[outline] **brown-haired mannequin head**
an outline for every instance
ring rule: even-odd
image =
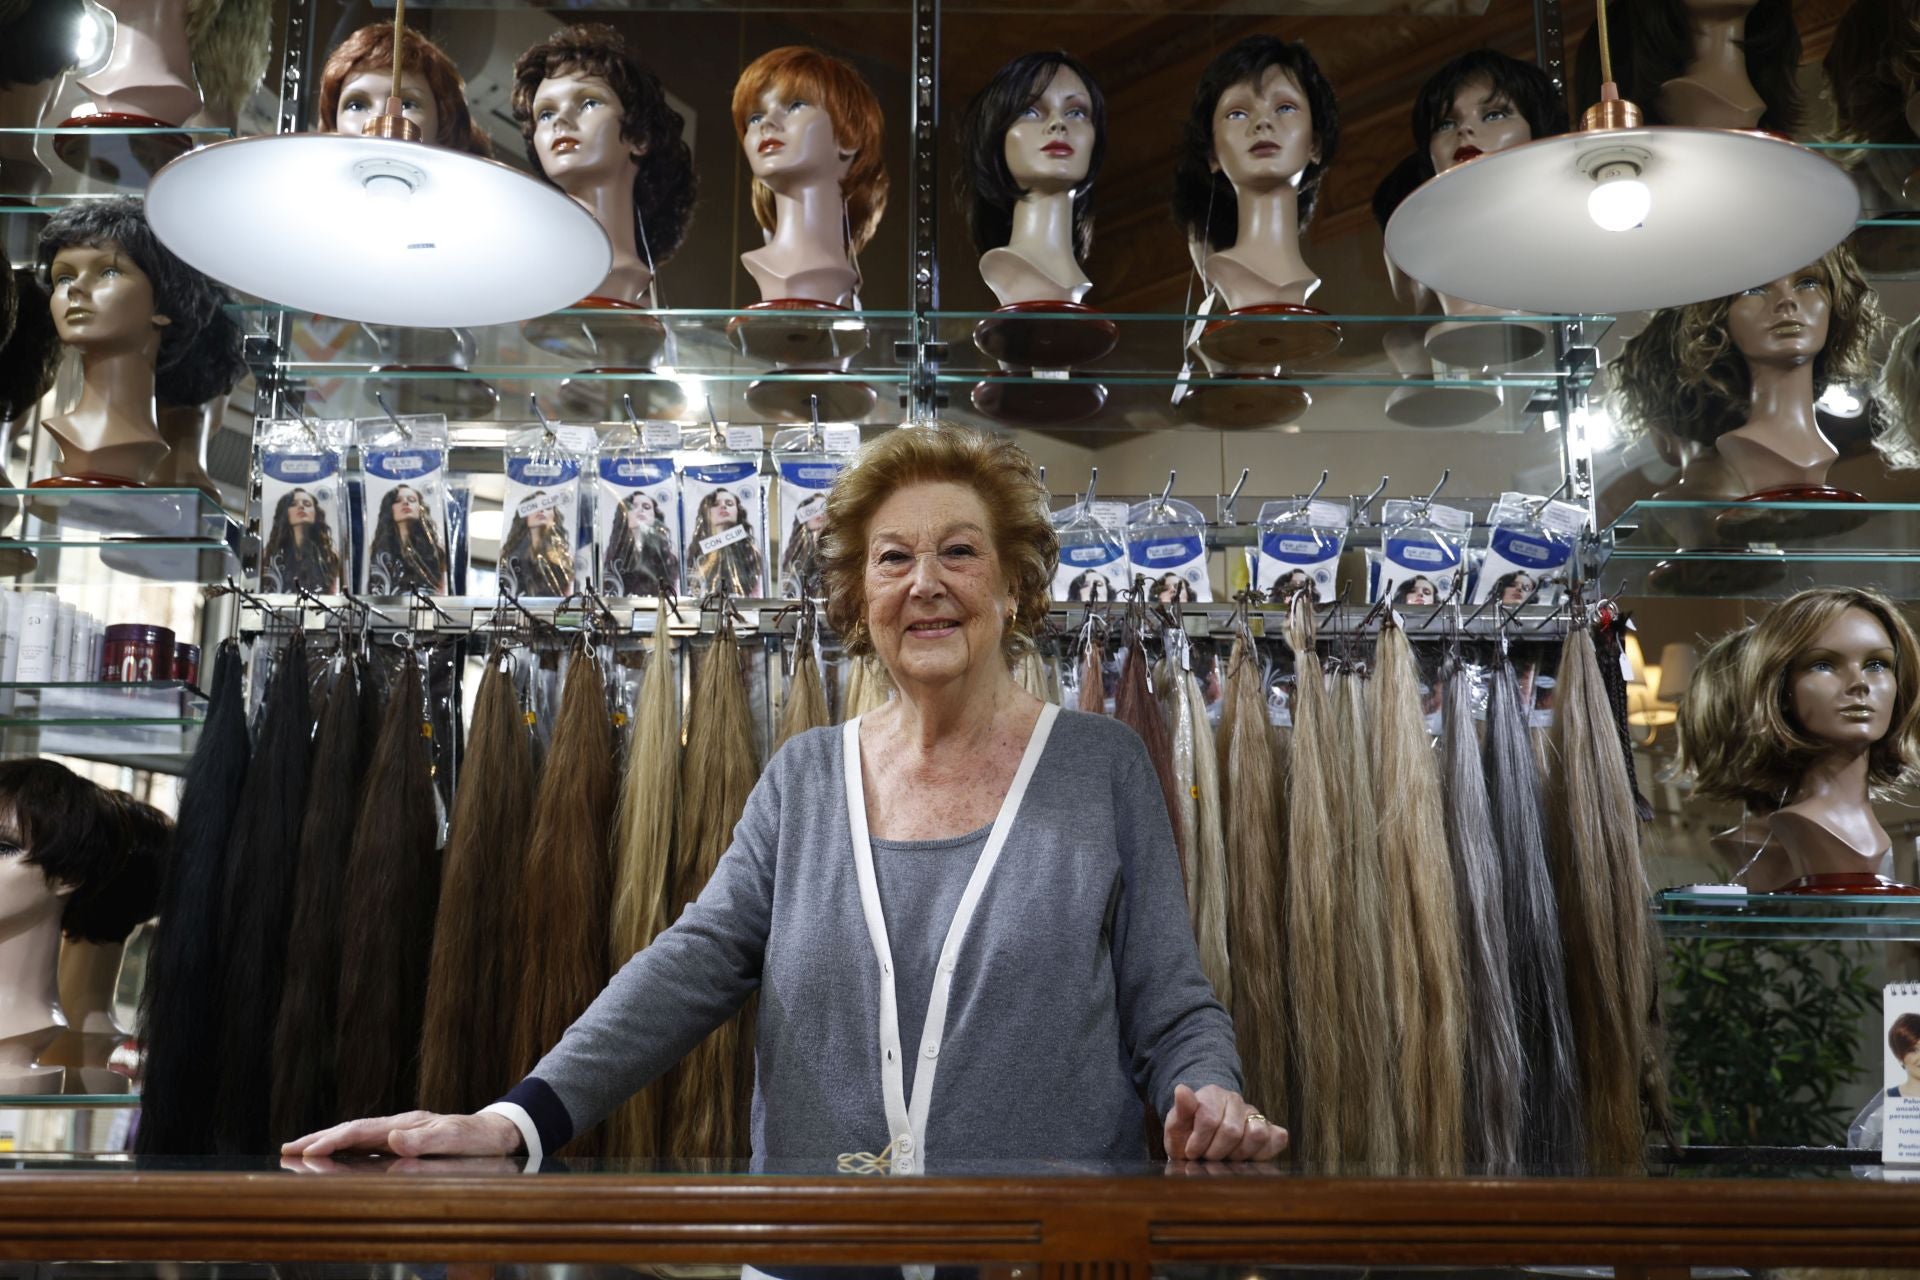
[[[427,38],[408,28],[404,35],[402,78],[403,115],[421,128],[423,138],[441,146],[489,158],[492,145],[472,117],[466,98],[464,81],[448,56]],[[363,133],[366,122],[382,112],[390,87],[393,58],[393,30],[389,22],[364,26],[331,52],[322,70],[317,107],[318,128],[325,132]]]
[[[1839,133],[1846,140],[1868,143],[1915,145],[1920,129],[1914,122],[1920,104],[1920,11],[1906,0],[1854,0],[1836,27],[1824,62]],[[1914,167],[1914,156],[1899,157],[1908,171]]]

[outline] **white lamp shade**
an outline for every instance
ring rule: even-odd
[[[1660,664],[1661,678],[1656,688],[1657,695],[1662,701],[1677,702],[1688,688],[1698,657],[1697,651],[1693,645],[1685,642],[1674,642],[1663,645]]]
[[[1796,144],[1759,132],[1660,127],[1570,133],[1479,156],[1435,176],[1400,204],[1386,228],[1386,254],[1403,272],[1440,293],[1500,308],[1540,313],[1608,313],[1676,306],[1721,297],[1773,280],[1814,262],[1851,232],[1861,209],[1855,184],[1837,165]],[[1599,184],[1591,173],[1604,155],[1632,153],[1648,200],[1643,223],[1623,231],[1604,230],[1588,206]]]
[[[611,243],[591,213],[559,190],[500,163],[421,143],[337,134],[292,134],[223,141],[176,158],[153,177],[146,196],[146,215],[157,236],[186,263],[240,291],[285,306],[326,316],[386,325],[438,327],[481,326],[515,322],[572,305],[600,285],[612,263]]]

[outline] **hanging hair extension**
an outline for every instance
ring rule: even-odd
[[[220,890],[230,827],[245,785],[249,751],[240,649],[231,639],[220,646],[215,662],[205,723],[185,774],[181,800],[162,882],[158,927],[150,953],[139,1018],[144,1052],[136,1149],[141,1155],[204,1155],[213,1152],[212,1122],[218,1105],[218,1073],[208,1070],[207,1053],[220,1039],[224,1010],[220,979]]]
[[[1476,994],[1468,1012],[1465,1132],[1467,1160],[1474,1165],[1511,1173],[1518,1161],[1525,1070],[1510,979],[1511,957],[1503,908],[1505,893],[1499,853],[1495,843],[1485,772],[1473,723],[1471,680],[1457,664],[1447,677],[1444,726],[1446,784],[1444,790],[1447,837],[1452,855],[1460,935],[1465,955],[1468,989]]]
[[[1189,848],[1182,835],[1173,772],[1172,745],[1162,708],[1151,689],[1148,676],[1150,662],[1137,633],[1129,637],[1124,656],[1124,663],[1114,703],[1114,717],[1133,728],[1145,744],[1159,782],[1171,823],[1184,886]]]
[[[1647,957],[1653,944],[1633,800],[1591,634],[1583,625],[1570,632],[1559,669],[1548,803],[1561,931],[1566,941],[1568,990],[1581,1074],[1587,1158],[1595,1169],[1639,1168],[1643,1163],[1645,1126],[1640,1101],[1652,967]]]
[[[1235,1005],[1227,929],[1229,885],[1224,832],[1221,777],[1200,683],[1190,671],[1176,675],[1186,721],[1192,726],[1195,803],[1195,841],[1190,859],[1194,884],[1190,904],[1201,963],[1221,1004],[1231,1013]]]
[[[1576,1165],[1582,1155],[1579,1081],[1567,997],[1566,964],[1546,850],[1545,817],[1520,688],[1511,666],[1502,660],[1492,672],[1484,760],[1493,828],[1502,864],[1504,915],[1511,963],[1510,976],[1525,1067],[1519,1159],[1528,1167]]]
[[[477,693],[452,813],[429,963],[421,1042],[419,1106],[432,1112],[470,1114],[503,1094],[518,1078],[512,1040],[516,1025],[514,1001],[502,998],[475,999],[475,992],[508,993],[531,957],[515,945],[515,904],[528,896],[524,867],[535,804],[535,773],[531,735],[520,706],[507,654],[499,650],[488,657]]]
[[[1191,927],[1198,928],[1196,893],[1197,790],[1195,780],[1195,742],[1191,709],[1186,699],[1184,681],[1176,662],[1174,641],[1165,644],[1162,659],[1152,671],[1161,710],[1168,732],[1173,788],[1169,795],[1173,828],[1178,846],[1187,851],[1182,859],[1183,883]]]
[[[1411,948],[1396,955],[1389,986],[1391,1021],[1400,1058],[1399,1097],[1403,1106],[1402,1161],[1444,1176],[1460,1172],[1464,1151],[1462,1116],[1465,1062],[1466,1002],[1453,875],[1448,858],[1439,776],[1425,726],[1416,668],[1405,633],[1390,621],[1381,627],[1371,685],[1375,804],[1390,923],[1411,940]]]
[[[604,988],[609,977],[608,946],[612,884],[610,841],[616,789],[615,745],[599,663],[593,651],[583,644],[571,654],[564,682],[561,707],[536,798],[515,927],[522,970],[512,1060],[520,1074],[530,1070]],[[564,1149],[569,1155],[599,1155],[604,1135],[598,1126],[575,1137]]]
[[[1015,680],[1025,691],[1042,701],[1050,701],[1045,667],[1037,649],[1028,648],[1016,658],[1013,669]]]
[[[1103,668],[1103,643],[1095,631],[1089,627],[1084,634],[1077,697],[1077,706],[1079,710],[1093,714],[1106,714],[1107,708]]]
[[[209,1066],[219,1076],[219,1101],[214,1130],[216,1153],[255,1154],[269,1150],[274,1035],[285,971],[302,816],[305,812],[312,726],[304,632],[295,630],[278,656],[263,708],[259,737],[229,842],[223,897],[223,935],[227,941],[222,989],[225,1008],[220,1039],[207,1047],[215,1059]]]
[[[1595,627],[1595,640],[1598,669],[1604,686],[1624,764],[1636,816],[1640,822],[1651,822],[1654,816],[1652,806],[1641,790],[1637,773],[1636,753],[1627,718],[1628,708],[1627,682],[1621,666],[1625,659],[1624,638],[1627,633],[1625,616],[1613,611],[1610,621]]]
[[[615,882],[612,917],[612,965],[617,969],[650,944],[668,922],[669,877],[674,859],[676,808],[680,790],[679,689],[665,598],[657,604],[652,654],[638,694],[626,770],[615,813]],[[607,1154],[613,1158],[642,1159],[655,1157],[661,1148],[662,1086],[656,1082],[627,1100],[607,1121]],[[796,664],[796,680],[789,690],[789,711],[801,676]],[[824,697],[816,713],[824,721]],[[817,686],[818,666],[811,668]]]
[[[751,714],[740,670],[737,644],[730,628],[720,628],[698,667],[682,765],[683,790],[669,914],[671,920],[702,891],[726,848],[756,780]],[[689,1053],[667,1078],[663,1154],[669,1158],[730,1158],[745,1154],[748,1140],[743,1120],[752,1085],[741,1052],[747,1042],[745,1013],[725,1022]]]
[[[1293,735],[1285,812],[1289,844],[1285,882],[1287,987],[1301,1110],[1293,1116],[1302,1161],[1335,1164],[1354,1157],[1340,1115],[1346,1095],[1373,1091],[1353,1089],[1353,1081],[1368,1076],[1367,1059],[1345,1060],[1347,1047],[1358,1042],[1341,989],[1338,901],[1349,889],[1340,883],[1340,848],[1330,800],[1328,773],[1340,765],[1333,755],[1336,732],[1311,628],[1311,601],[1293,610],[1288,639],[1296,660],[1292,703]]]
[[[775,751],[790,738],[811,729],[832,723],[827,712],[825,691],[810,635],[802,637],[797,647],[782,709],[780,723],[774,746]]]
[[[1412,944],[1405,928],[1391,923],[1375,804],[1365,682],[1359,670],[1349,667],[1336,675],[1331,698],[1334,717],[1333,766],[1327,773],[1329,800],[1347,887],[1335,900],[1339,960],[1334,968],[1346,1014],[1335,1030],[1348,1039],[1347,1060],[1368,1062],[1370,1077],[1386,1082],[1380,1091],[1341,1090],[1338,1104],[1343,1148],[1349,1158],[1373,1168],[1391,1169],[1399,1159],[1403,1144],[1397,1107],[1379,1102],[1380,1093],[1396,1097],[1401,1088],[1397,1056],[1380,1053],[1369,1028],[1392,1025],[1389,991],[1390,957]]]
[[[1250,638],[1243,634],[1235,643],[1230,660],[1221,738],[1225,844],[1230,890],[1226,924],[1234,981],[1234,1025],[1244,1069],[1245,1095],[1257,1108],[1284,1108],[1289,1081],[1285,988],[1281,952],[1282,895],[1285,871],[1281,863],[1279,815],[1273,788],[1272,746],[1261,665]]]
[[[891,695],[891,681],[884,666],[876,656],[850,657],[847,663],[847,681],[842,701],[841,722],[851,720],[886,705]]]
[[[282,1142],[332,1124],[337,1119],[334,1062],[343,909],[342,892],[354,825],[348,816],[358,811],[361,785],[373,751],[379,708],[365,663],[356,659],[343,664],[325,701],[315,739],[312,771],[301,832],[287,953],[296,960],[287,967],[273,1040],[271,1137]]]
[[[335,1059],[338,1113],[347,1117],[389,1115],[412,1108],[416,1100],[418,1055],[439,882],[438,826],[430,741],[418,658],[408,651],[387,691],[377,740],[366,778],[347,864],[343,894],[344,921]]]

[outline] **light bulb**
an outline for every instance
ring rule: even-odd
[[[117,35],[117,22],[112,13],[92,0],[83,3],[75,31],[75,41],[73,53],[76,74],[84,76],[97,74],[105,68],[110,58]]]
[[[1622,161],[1605,165],[1594,174],[1596,185],[1588,196],[1588,212],[1593,221],[1604,230],[1622,232],[1636,228],[1643,223],[1651,207],[1651,191],[1638,177],[1639,171],[1633,164]]]

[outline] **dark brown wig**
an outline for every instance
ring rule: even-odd
[[[223,891],[223,932],[227,942],[223,992],[225,1007],[221,1039],[211,1048],[220,1080],[220,1103],[215,1126],[216,1151],[249,1155],[267,1151],[273,1075],[272,1050],[286,963],[298,849],[306,803],[312,727],[304,633],[295,630],[277,657],[264,703],[256,747],[230,840]]]
[[[298,849],[286,971],[274,1034],[270,1136],[283,1142],[332,1124],[336,1118],[334,1060],[343,913],[342,891],[361,791],[378,727],[378,703],[365,662],[356,658],[346,663],[335,677],[315,733],[313,766]]]
[[[1914,145],[1915,137],[1906,112],[1907,102],[1920,88],[1920,12],[1907,0],[1853,0],[1836,26],[1824,63],[1842,140],[1870,143]]]
[[[221,893],[228,836],[244,790],[250,749],[239,646],[228,640],[216,655],[206,719],[186,773],[174,836],[162,878],[158,929],[150,952],[139,1020],[143,1045],[142,1108],[135,1148],[142,1155],[203,1155],[213,1153],[213,1119],[218,1103],[218,1073],[207,1069],[208,1046],[220,1043],[224,1007],[219,964],[223,955]]]
[[[438,827],[430,733],[417,655],[407,652],[387,692],[377,741],[366,777],[346,870],[343,898],[344,927],[335,1055],[338,1115],[342,1118],[389,1115],[412,1108],[417,1094],[418,1051],[439,879]]]
[[[608,947],[612,890],[611,829],[616,796],[615,745],[598,658],[584,645],[572,653],[565,676],[561,707],[541,776],[520,885],[515,930],[521,984],[514,1030],[512,1062],[523,1073],[555,1044],[604,987],[609,976]],[[564,1150],[571,1155],[599,1155],[605,1132],[597,1127],[576,1136]]]
[[[1686,0],[1609,0],[1607,6],[1612,70],[1621,96],[1642,107],[1647,125],[1673,124],[1660,109],[1661,88],[1669,81],[1683,77],[1694,55]],[[1748,79],[1766,106],[1755,127],[1793,137],[1800,124],[1801,108],[1796,80],[1802,45],[1794,18],[1792,0],[1757,0],[1747,18],[1742,46]],[[1599,101],[1600,71],[1597,29],[1590,31],[1577,52],[1575,68],[1576,97],[1582,108]]]
[[[1089,68],[1071,55],[1058,50],[1026,53],[1005,64],[967,105],[960,126],[968,188],[967,225],[976,250],[982,253],[1010,243],[1015,205],[1028,193],[1015,181],[1006,160],[1006,135],[1027,108],[1036,103],[1062,69],[1073,72],[1087,88],[1088,109],[1093,135],[1086,176],[1072,194],[1072,238],[1076,255],[1084,259],[1091,251],[1093,238],[1092,191],[1103,163],[1107,142],[1107,115],[1104,94]]]

